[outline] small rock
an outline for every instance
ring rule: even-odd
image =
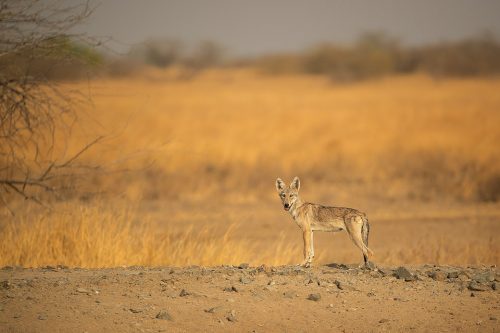
[[[12,287],[12,283],[10,281],[6,280],[5,280],[0,283],[0,288],[5,289],[11,289]]]
[[[89,291],[83,288],[78,288],[77,287],[76,292],[80,293],[84,293],[88,294],[89,292]]]
[[[245,269],[249,268],[249,264],[247,263],[242,263],[237,267],[240,269]]]
[[[309,294],[308,298],[307,299],[309,300],[316,301],[316,302],[320,300],[321,299],[321,295],[319,293],[315,293],[313,294]]]
[[[413,281],[416,279],[414,275],[406,268],[402,266],[401,266],[394,271],[394,276],[400,279],[407,281]]]
[[[380,319],[379,322],[380,323],[384,323],[389,322],[389,319],[383,318],[384,319]]]
[[[140,309],[134,308],[130,308],[129,311],[133,313],[139,313],[143,311]]]
[[[468,285],[468,289],[474,291],[486,291],[490,289],[488,286],[480,284],[474,281],[473,281]]]
[[[366,262],[368,263],[365,263],[363,268],[367,270],[375,270],[376,268],[376,267],[374,263],[370,261]]]
[[[224,288],[224,291],[229,292],[238,292],[238,289],[234,286],[230,286],[232,287],[228,287]]]
[[[465,282],[470,280],[470,277],[466,274],[462,272],[460,274],[459,272],[458,278],[460,281]]]
[[[231,322],[235,322],[237,321],[236,314],[235,310],[231,310],[229,314],[226,317],[227,320]]]
[[[495,273],[492,271],[486,271],[488,272],[484,272],[476,274],[472,277],[473,280],[480,283],[486,283],[493,282],[495,279]]]
[[[222,309],[223,311],[223,306],[217,306],[215,307],[214,307],[204,310],[206,313],[217,313],[221,311]]]
[[[491,317],[490,315],[489,320],[495,321],[498,319],[496,317],[492,316]]]
[[[253,281],[251,279],[245,276],[241,276],[243,277],[240,277],[240,282],[243,284],[249,284]]]
[[[353,286],[345,282],[340,281],[336,280],[335,283],[338,288],[338,289],[346,291],[357,291],[357,289]]]
[[[455,279],[459,277],[459,272],[455,271],[452,271],[448,273],[447,278],[450,279]]]
[[[499,290],[498,287],[499,287],[498,282],[494,282],[491,284],[491,288],[494,290]]]
[[[48,319],[48,315],[44,314],[39,314],[38,317],[39,320],[46,320]]]
[[[436,281],[444,281],[448,278],[448,274],[442,271],[434,271],[430,273],[429,276],[430,277]]]
[[[181,297],[183,297],[191,295],[191,293],[190,293],[184,289],[182,289],[179,295]]]
[[[173,319],[171,315],[166,311],[160,311],[155,317],[156,319],[167,320],[172,321]]]
[[[391,269],[378,267],[377,270],[381,275],[385,277],[386,276],[392,276],[394,272]]]
[[[269,281],[268,284],[269,286],[273,286],[276,285],[276,282],[273,280]]]
[[[343,264],[331,263],[333,264],[326,265],[329,267],[338,269],[347,270],[350,268],[347,265]]]

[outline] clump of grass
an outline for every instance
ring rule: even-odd
[[[246,262],[256,265],[261,264],[277,265],[291,263],[296,255],[296,249],[286,245],[283,237],[265,250],[257,249],[249,242],[233,240],[234,227],[230,227],[220,236],[216,236],[215,230],[206,227],[200,230],[190,226],[178,233],[156,227],[148,218],[139,220],[131,209],[113,210],[92,206],[80,206],[68,204],[63,211],[56,213],[30,213],[22,217],[0,223],[0,266],[17,265],[28,267],[63,264],[72,267],[84,267],[93,268],[137,265],[152,266],[219,265]]]

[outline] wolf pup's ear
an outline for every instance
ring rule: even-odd
[[[295,177],[292,182],[290,186],[292,189],[296,189],[298,191],[300,188],[300,179],[297,177]]]
[[[279,178],[277,178],[276,183],[276,188],[278,192],[280,192],[285,189],[285,183]]]

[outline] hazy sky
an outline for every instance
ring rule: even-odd
[[[132,45],[148,38],[175,38],[191,44],[201,40],[214,40],[223,44],[230,53],[239,55],[296,50],[322,42],[348,43],[365,31],[384,31],[408,44],[418,44],[443,40],[453,40],[490,31],[500,38],[500,1],[490,0],[365,0],[307,0],[256,0],[250,1],[224,0],[98,0],[93,2],[99,5],[92,17],[80,29],[91,35],[113,37],[113,48],[125,51]]]

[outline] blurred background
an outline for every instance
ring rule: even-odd
[[[295,176],[300,176],[302,199],[327,205],[354,207],[368,214],[372,227],[370,246],[375,252],[374,262],[387,265],[433,263],[459,265],[499,264],[500,223],[500,4],[495,1],[250,1],[64,1],[4,0],[0,2],[0,25],[4,34],[0,41],[0,117],[0,265],[40,266],[61,264],[88,267],[131,265],[157,265],[284,264],[301,262],[302,234],[282,208],[273,183],[278,176],[289,182]],[[317,233],[316,260],[319,264],[361,262],[361,255],[345,234]]]

